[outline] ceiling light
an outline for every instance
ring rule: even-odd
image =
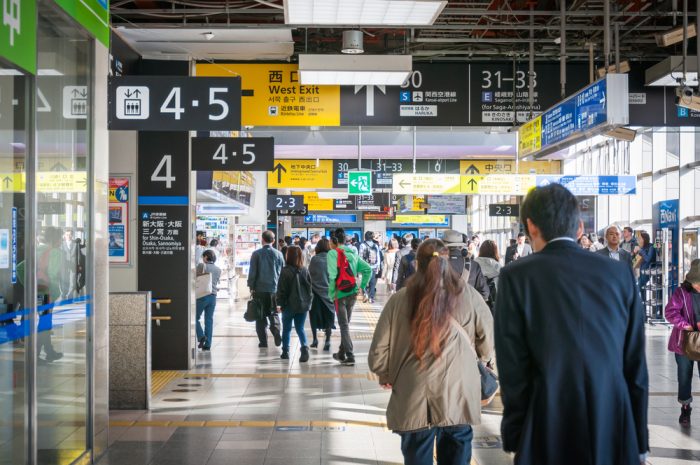
[[[329,25],[394,26],[424,26],[433,24],[448,2],[436,0],[366,0],[362,1],[354,0],[284,0],[285,24]]]
[[[212,32],[207,32],[203,33],[204,38],[208,41],[212,40],[215,36],[216,35]]]
[[[300,81],[302,85],[371,85],[386,86],[403,84],[412,71],[412,56],[406,55],[299,55],[299,67]]]
[[[61,72],[55,69],[39,69],[37,73],[39,77],[40,76],[62,76],[65,75]]]
[[[615,64],[608,66],[607,71],[605,67],[599,68],[597,71],[598,77],[601,78],[607,74],[618,73],[624,74],[630,72],[630,66],[629,61],[625,60],[620,63],[620,70],[618,71]]]
[[[359,30],[347,30],[343,32],[343,36],[342,47],[341,52],[347,54],[359,54],[364,53],[363,44],[363,32]]]
[[[12,69],[0,69],[0,76],[21,76],[24,74],[18,70]]]
[[[683,78],[683,56],[671,56],[647,69],[645,73],[646,86],[669,86],[673,87],[680,86]],[[687,70],[687,77],[685,83],[686,86],[697,86],[697,57],[688,55],[686,64]]]
[[[502,145],[495,148],[494,151],[500,152],[504,152],[512,149],[514,147],[511,145]]]
[[[656,34],[655,36],[657,45],[660,47],[666,47],[683,41],[683,25],[663,33]],[[692,38],[696,36],[696,30],[695,23],[688,24],[688,30],[687,37]]]

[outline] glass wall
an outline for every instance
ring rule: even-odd
[[[88,157],[91,145],[89,135],[90,107],[88,97],[90,93],[92,41],[57,9],[40,10],[38,29],[38,55],[36,139],[37,167],[35,178],[36,194],[36,279],[38,316],[36,388],[38,427],[38,462],[45,465],[70,463],[87,450],[88,386],[87,370],[88,362],[88,321],[91,293],[88,287],[87,246],[90,242],[88,179]],[[55,108],[42,108],[43,101],[61,103]]]

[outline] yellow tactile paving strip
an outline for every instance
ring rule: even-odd
[[[180,378],[186,375],[188,373],[181,371],[157,371],[152,371],[151,386],[151,392],[153,396],[157,395],[168,383],[175,379]]]
[[[204,427],[237,427],[260,428],[293,427],[324,427],[328,428],[352,426],[353,427],[365,427],[386,428],[386,421],[356,421],[352,420],[342,421],[290,421],[286,420],[272,421],[246,420],[218,421],[121,421],[115,420],[110,422],[110,426],[115,427],[195,427],[199,428]]]
[[[343,374],[323,373],[237,373],[189,373],[181,375],[183,379],[212,378],[239,378],[262,379],[361,379],[376,380],[375,374],[368,372],[366,373],[347,373]]]

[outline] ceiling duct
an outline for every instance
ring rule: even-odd
[[[343,30],[343,36],[342,47],[341,52],[345,54],[360,54],[364,53],[363,42],[363,32],[360,30]]]

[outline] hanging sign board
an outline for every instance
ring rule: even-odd
[[[637,178],[634,176],[579,176],[537,176],[536,179],[537,186],[545,186],[552,183],[558,183],[565,187],[577,196],[622,195],[632,195],[636,194],[636,184]]]
[[[467,175],[515,174],[557,174],[561,172],[561,162],[556,160],[550,161],[520,161],[517,165],[515,159],[496,159],[492,160],[460,160],[460,173]]]
[[[292,194],[295,196],[303,196],[303,204],[305,204],[308,211],[333,211],[334,207],[334,199],[330,199],[320,198],[317,192],[293,192]]]
[[[268,195],[267,202],[267,209],[271,211],[280,210],[295,210],[299,208],[304,206],[304,197],[300,195]]]
[[[427,210],[427,214],[466,214],[466,198],[462,195],[430,195],[427,200],[429,206]]]
[[[37,50],[36,33],[37,27],[36,0],[15,0],[11,1],[5,0],[2,14],[3,19],[0,23],[0,56],[22,68],[32,74],[36,74]]]
[[[437,175],[433,174],[397,174],[393,176],[393,185],[392,192],[397,195],[416,194],[456,194],[460,193],[460,175],[452,174]]]
[[[350,171],[348,174],[348,195],[371,195],[372,191],[372,185],[371,181],[372,175],[372,171]]]
[[[236,171],[240,170],[253,171],[272,171],[274,164],[274,138],[270,137],[238,138],[212,137],[198,137],[191,140],[192,147],[191,152],[191,169],[197,171]]]
[[[439,227],[449,227],[449,217],[445,215],[409,215],[397,214],[394,222],[403,225],[429,225]]]
[[[519,204],[489,204],[489,217],[519,217]]]
[[[218,131],[240,130],[241,122],[241,82],[239,77],[219,78],[207,78],[168,76],[122,76],[109,78],[109,130],[167,131],[183,131],[187,130]]]
[[[332,173],[333,169],[332,160],[319,160],[318,166],[316,160],[300,160],[277,160],[271,172],[268,172],[268,189],[286,188],[329,189],[333,187]]]

